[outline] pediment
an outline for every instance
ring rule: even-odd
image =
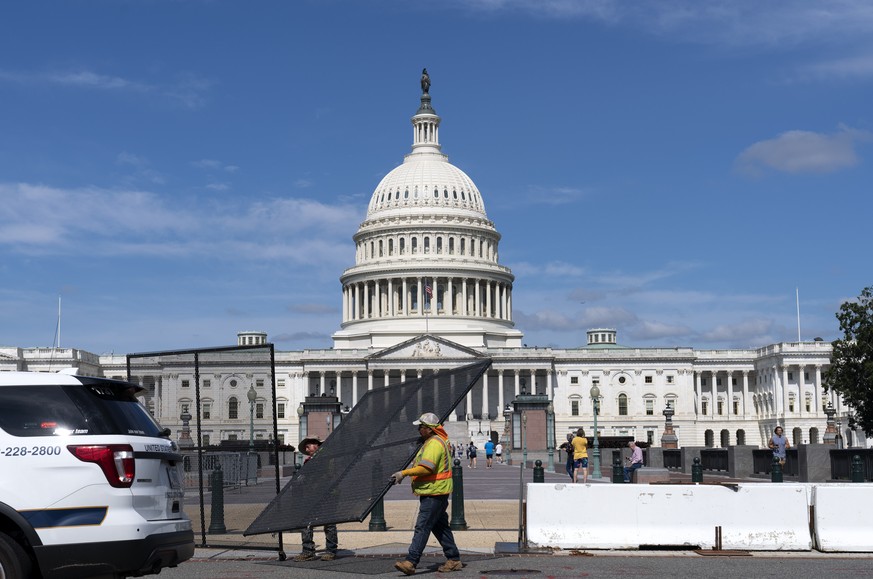
[[[470,360],[481,359],[485,357],[482,353],[452,341],[432,335],[422,335],[382,350],[370,356],[370,360],[384,360],[401,359],[405,360],[424,359],[453,359]]]

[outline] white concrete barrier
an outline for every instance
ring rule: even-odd
[[[809,527],[808,496],[811,486],[786,483],[761,483],[739,484],[734,489],[712,485],[693,485],[549,484],[527,484],[527,535],[529,545],[570,549],[636,549],[642,546],[680,546],[712,548],[716,541],[716,527],[721,527],[721,548],[770,551],[809,551],[813,547]]]
[[[816,484],[813,491],[815,547],[820,551],[841,552],[873,552],[873,484],[863,483],[855,483],[835,484]]]

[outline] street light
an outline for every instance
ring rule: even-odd
[[[255,390],[253,385],[251,385],[247,393],[247,397],[249,401],[250,409],[250,431],[249,448],[249,452],[253,452],[254,448],[254,412],[255,402],[257,398],[257,393]]]
[[[305,436],[304,425],[304,417],[305,411],[303,402],[300,402],[299,406],[297,407],[296,412],[298,416],[298,433],[299,435],[298,440],[302,440]]]
[[[596,382],[590,389],[590,393],[593,403],[594,427],[594,443],[592,451],[593,461],[593,470],[592,477],[597,479],[602,478],[601,470],[599,442],[598,437],[597,418],[599,411],[599,404],[600,390]]]
[[[547,407],[547,439],[548,461],[548,468],[549,472],[554,472],[554,404],[550,401]]]
[[[524,497],[524,471],[526,467],[527,452],[525,436],[527,417],[526,412],[521,411],[521,438],[523,453],[523,459],[520,466],[519,493],[519,523],[518,544],[519,552],[523,551],[524,545],[523,507]]]

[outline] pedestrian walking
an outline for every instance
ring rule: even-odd
[[[574,478],[574,451],[571,443],[574,437],[573,433],[568,433],[566,436],[566,441],[558,447],[566,453],[565,469],[571,480]]]
[[[469,461],[469,466],[472,468],[477,468],[477,450],[478,450],[473,441],[471,441],[467,449],[467,454]]]
[[[495,445],[490,439],[485,443],[484,448],[486,459],[486,468],[490,469],[493,465],[493,456]]]
[[[395,562],[394,567],[406,575],[414,575],[431,533],[442,547],[447,561],[437,569],[442,573],[462,570],[463,566],[449,523],[447,512],[448,498],[452,492],[453,486],[448,436],[436,415],[432,413],[426,413],[412,423],[417,426],[423,443],[410,468],[392,474],[391,481],[398,485],[407,475],[412,477],[412,492],[419,497],[420,504],[412,541],[405,559]]]
[[[498,442],[495,448],[495,456],[497,459],[499,463],[503,464],[503,447],[502,443],[498,441]]]

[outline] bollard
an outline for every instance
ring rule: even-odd
[[[695,457],[693,460],[692,469],[692,482],[701,483],[703,482],[703,469],[699,458]]]
[[[851,481],[854,483],[861,483],[865,482],[865,469],[863,461],[859,455],[854,455],[852,459],[851,476]]]
[[[384,515],[384,499],[380,498],[371,511],[368,529],[370,531],[387,531],[387,526]]]
[[[783,483],[783,474],[782,467],[780,463],[778,458],[774,456],[772,463],[771,470],[771,482],[778,483]]]
[[[533,483],[544,483],[544,469],[542,465],[542,461],[538,459],[535,461],[533,471]]]
[[[623,484],[624,482],[624,470],[621,464],[621,460],[619,456],[615,455],[613,456],[612,473],[612,483]]]
[[[451,502],[452,514],[450,525],[451,530],[467,530],[467,524],[465,520],[464,509],[463,477],[461,463],[460,459],[454,459],[453,463],[452,472],[453,489]]]
[[[223,476],[220,464],[218,464],[211,476],[211,507],[210,524],[208,530],[208,534],[223,534],[227,532],[224,520]]]

